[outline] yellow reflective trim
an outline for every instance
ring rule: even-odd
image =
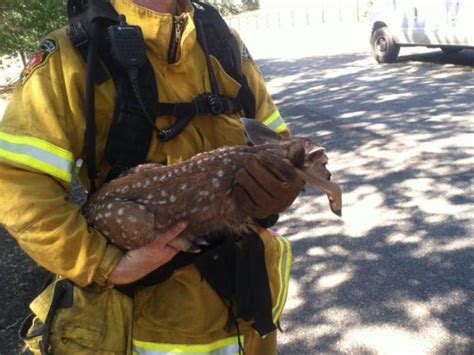
[[[275,323],[279,319],[282,313],[287,300],[289,284],[290,275],[291,271],[292,253],[291,245],[289,241],[282,237],[278,237],[281,244],[282,250],[283,250],[280,265],[280,277],[282,282],[280,285],[280,298],[275,308],[274,319]]]
[[[278,294],[275,302],[275,306],[273,307],[272,314],[276,314],[278,309],[280,305],[282,295],[284,291],[282,286],[283,284],[283,275],[281,271],[284,255],[284,248],[283,243],[278,236],[277,238],[276,236],[279,245],[280,251],[280,256],[278,264],[279,287]],[[274,315],[274,323],[276,319]]]
[[[37,138],[24,136],[19,136],[8,134],[0,131],[0,138],[8,142],[19,144],[23,144],[28,145],[39,148],[57,156],[68,161],[72,163],[74,162],[74,157],[72,153],[60,147],[54,145],[46,141]]]
[[[291,269],[292,253],[290,243],[286,241],[288,249],[288,255],[286,259],[286,268],[284,278],[284,292],[283,296],[281,300],[281,305],[276,315],[276,320],[278,320],[283,312],[287,300],[289,288],[289,284]]]
[[[0,157],[4,158],[13,162],[22,164],[53,176],[70,183],[72,180],[73,154],[62,148],[56,146],[50,143],[36,138],[24,136],[18,136],[0,132]]]
[[[273,320],[275,324],[280,317],[282,313],[287,300],[289,283],[291,268],[292,254],[291,245],[289,241],[282,237],[276,237],[280,247],[280,258],[278,267],[279,273],[279,278],[280,284],[278,295],[276,300],[275,305],[272,310]]]
[[[41,161],[35,159],[24,155],[8,152],[0,148],[0,156],[14,162],[19,163],[51,175],[67,182],[72,182],[72,174],[68,173],[61,169],[50,165]]]
[[[281,116],[279,111],[277,109],[275,112],[262,122],[267,126],[267,127],[274,131],[278,133],[281,133],[287,130],[288,130],[286,123],[284,121]]]
[[[273,113],[263,121],[264,124],[268,126],[270,125],[276,120],[281,117],[279,110],[277,110]]]
[[[281,133],[285,131],[289,129],[288,128],[285,122],[284,122],[274,130],[276,131],[274,132]]]
[[[161,344],[136,340],[134,338],[133,343],[134,347],[155,352],[173,354],[200,353],[204,354],[213,352],[220,349],[231,346],[238,346],[238,337],[232,337],[219,340],[211,343],[205,344],[192,345],[184,344],[169,344],[163,343]],[[244,344],[244,337],[240,336],[241,343]],[[134,353],[140,354],[139,350],[134,349]]]

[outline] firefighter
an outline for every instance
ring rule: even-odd
[[[166,244],[185,230],[185,221],[173,227],[150,244],[134,250],[124,251],[111,244],[100,232],[88,227],[79,207],[68,200],[74,173],[87,189],[104,184],[113,166],[107,156],[114,124],[124,95],[136,101],[132,93],[124,93],[117,81],[109,79],[96,84],[94,93],[95,131],[95,157],[89,155],[91,143],[88,139],[86,78],[88,74],[84,57],[71,40],[70,27],[50,33],[23,71],[0,126],[0,222],[34,261],[55,275],[51,282],[31,303],[32,314],[23,325],[22,334],[29,349],[34,353],[73,354],[77,353],[156,354],[192,353],[215,354],[276,354],[276,325],[283,310],[286,299],[292,251],[287,240],[269,232],[265,227],[269,221],[256,223],[252,227],[263,247],[260,262],[254,262],[256,277],[265,274],[265,282],[249,292],[251,299],[258,300],[256,310],[245,312],[220,293],[219,275],[202,278],[202,270],[193,262],[176,267],[160,281],[133,289],[133,293],[121,292],[120,286],[133,284],[155,271],[164,269],[181,254]],[[153,73],[144,76],[154,79],[160,103],[194,103],[205,94],[213,91],[213,76],[218,85],[218,97],[235,99],[243,85],[224,70],[224,64],[208,53],[199,39],[199,29],[195,17],[200,5],[183,0],[111,0],[115,12],[124,15],[127,25],[140,27]],[[243,111],[241,107],[216,110],[211,104],[210,112],[196,112],[178,134],[170,138],[159,135],[178,121],[171,114],[153,118],[145,160],[169,165],[186,160],[198,153],[230,145],[247,144],[239,118]],[[287,208],[301,191],[303,184],[288,161],[274,157],[271,168],[264,161],[250,162],[239,175],[237,191],[250,216],[271,217]],[[278,133],[289,135],[288,130],[267,90],[261,73],[237,34],[233,33],[238,44],[240,67],[253,99],[253,116]],[[91,183],[91,165],[87,163],[92,157],[97,165],[97,174]],[[148,114],[139,109],[139,116],[145,120]],[[106,72],[113,77],[113,70],[105,64]],[[274,166],[287,173],[279,175]]]

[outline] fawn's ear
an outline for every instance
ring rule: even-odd
[[[309,161],[315,161],[323,157],[325,153],[325,149],[323,147],[317,146],[315,147],[314,147],[307,153],[307,157]]]
[[[273,143],[285,140],[282,136],[268,128],[263,124],[255,119],[241,118],[241,122],[243,123],[245,131],[251,143],[255,145],[263,144],[268,143]]]

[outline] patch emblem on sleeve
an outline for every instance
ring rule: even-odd
[[[254,59],[252,58],[248,49],[245,44],[243,44],[242,53],[242,58],[252,60]]]
[[[20,80],[21,84],[24,84],[28,78],[29,78],[33,71],[44,64],[51,53],[52,53],[57,49],[57,45],[55,40],[50,39],[46,39],[40,44],[38,49],[34,55],[30,59],[23,70],[20,75]]]

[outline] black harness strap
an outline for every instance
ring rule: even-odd
[[[203,277],[220,297],[229,310],[229,320],[234,326],[237,318],[252,322],[252,327],[263,337],[276,329],[272,316],[272,302],[267,272],[266,268],[263,242],[258,234],[251,232],[245,236],[245,246],[239,247],[231,236],[222,237],[219,241],[208,247],[202,247],[200,254],[180,253],[168,263],[130,285],[115,287],[120,291],[131,297],[140,288],[151,286],[164,281],[170,277],[174,271],[190,264],[194,264],[200,272]]]
[[[95,108],[95,80],[96,72],[95,67],[97,52],[97,35],[99,32],[99,25],[95,20],[91,25],[91,30],[92,36],[89,42],[87,60],[86,96],[86,124],[87,128],[86,133],[86,140],[88,177],[90,182],[89,194],[93,194],[95,192],[96,188],[95,180],[97,175],[96,156],[96,131]]]
[[[238,317],[248,321],[253,321],[252,327],[262,336],[268,334],[277,329],[273,322],[272,311],[272,304],[268,278],[265,261],[264,246],[263,242],[259,236],[255,233],[250,233],[246,235],[246,245],[244,250],[236,254],[235,285],[238,313]]]
[[[105,158],[112,168],[109,172],[106,180],[108,181],[115,178],[124,171],[145,161],[153,135],[153,129],[148,121],[144,116],[143,110],[133,93],[132,85],[125,70],[117,65],[108,54],[108,47],[105,40],[101,47],[100,58],[108,68],[114,82],[116,90],[116,104],[109,132],[109,137],[107,141],[105,153]],[[154,75],[148,75],[153,71],[151,63],[147,58],[144,64],[138,71],[138,80],[147,90],[140,89],[140,94],[148,112],[153,112],[155,106],[149,103],[157,102],[159,94]]]
[[[206,63],[208,70],[210,78],[211,90],[214,95],[219,95],[219,91],[220,92],[218,83],[211,63],[210,54],[208,47],[207,40],[204,30],[202,20],[196,17],[196,25],[197,37],[204,51],[206,59]]]
[[[195,258],[194,263],[205,279],[218,294],[229,309],[232,318],[238,318],[252,322],[252,326],[262,337],[276,330],[272,316],[272,302],[265,262],[264,245],[259,235],[250,231],[245,237],[245,244],[241,247],[237,246],[232,237],[226,236],[220,245],[200,254]],[[236,316],[231,308],[235,300],[236,306]]]
[[[71,24],[68,31],[68,35],[86,60],[87,69],[85,111],[86,117],[86,143],[87,167],[88,177],[90,182],[89,195],[94,193],[96,189],[97,166],[96,159],[96,131],[95,108],[95,83],[106,81],[107,75],[105,71],[101,66],[97,66],[97,57],[100,35],[105,32],[106,27],[114,22],[116,15],[111,5],[106,2],[98,0],[82,1],[68,1],[68,14]]]
[[[241,105],[247,118],[255,118],[256,114],[256,102],[255,97],[242,70],[241,59],[241,53],[238,41],[229,28],[225,21],[219,13],[213,6],[197,1],[193,1],[195,9],[195,21],[201,23],[203,32],[205,36],[198,36],[198,40],[202,47],[206,46],[209,54],[217,58],[219,62],[227,73],[235,79],[241,86],[241,88],[236,98]],[[206,44],[201,40],[205,38]]]
[[[93,191],[96,177],[94,92],[93,83],[100,84],[112,77],[117,92],[115,112],[106,148],[106,159],[113,168],[106,179],[115,179],[123,170],[145,162],[152,137],[152,130],[158,130],[158,138],[162,141],[170,140],[181,132],[193,117],[202,114],[218,115],[228,113],[238,113],[243,109],[247,117],[255,117],[255,98],[242,71],[240,49],[237,41],[220,15],[212,6],[194,1],[196,27],[198,40],[205,52],[211,84],[212,93],[204,93],[187,103],[160,103],[153,69],[148,60],[139,71],[139,78],[132,84],[125,70],[116,64],[110,52],[110,42],[107,36],[107,27],[118,23],[118,14],[107,0],[69,0],[68,5],[68,15],[70,19],[69,36],[88,63],[88,85],[86,106],[88,175],[91,182],[91,190]],[[210,55],[215,57],[232,77],[242,85],[236,98],[220,96],[219,87],[210,62]],[[161,131],[154,125],[155,117],[170,115],[176,117],[176,122],[169,128]],[[99,44],[98,56],[101,61],[95,60],[93,48],[97,47],[96,39]],[[98,34],[91,34],[97,24]]]
[[[236,113],[241,110],[241,105],[235,100],[229,97],[219,95],[218,101],[213,94],[202,94],[194,99],[192,103],[184,103],[176,104],[162,103],[154,108],[153,114],[157,116],[174,116],[197,115],[211,113],[216,115],[220,112]]]
[[[69,21],[68,35],[70,39],[79,51],[86,62],[88,57],[88,47],[89,39],[93,38],[91,26],[95,22],[99,22],[102,27],[99,34],[109,26],[118,22],[117,14],[108,1],[104,0],[69,0],[67,6],[67,10]],[[96,84],[100,84],[106,81],[110,78],[102,63],[96,61],[95,76]]]

